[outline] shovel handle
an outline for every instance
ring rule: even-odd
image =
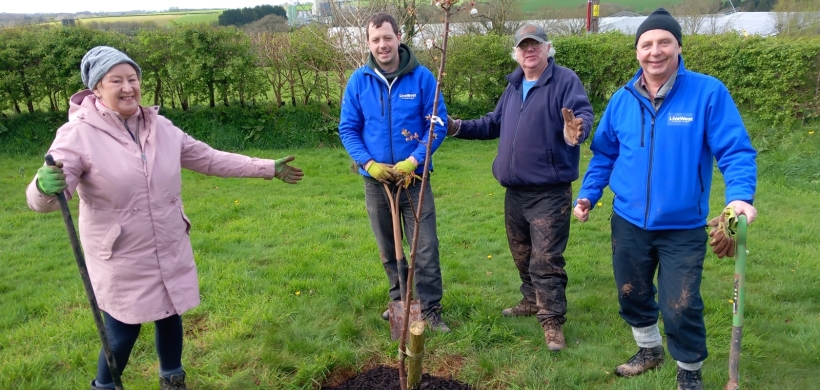
[[[102,318],[91,283],[83,252],[74,225],[64,192],[62,191],[56,194],[73,252],[92,312],[97,330],[98,335],[101,341],[105,357],[115,385],[115,390],[124,390],[121,381],[120,371],[111,352],[111,349]],[[50,154],[46,154],[44,158],[47,166],[56,166],[55,161]]]

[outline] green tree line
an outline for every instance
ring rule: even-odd
[[[187,110],[193,106],[245,106],[263,104],[300,106],[316,102],[338,108],[339,97],[355,64],[349,60],[351,48],[332,43],[326,26],[311,25],[283,33],[247,33],[234,27],[220,27],[201,25],[177,25],[167,29],[142,30],[133,37],[81,27],[14,28],[0,30],[0,111],[12,115],[27,112],[66,111],[70,96],[83,88],[79,73],[79,64],[84,53],[93,46],[108,45],[122,49],[143,68],[143,103]],[[820,118],[820,37],[746,37],[735,34],[710,36],[686,36],[683,51],[687,68],[715,76],[725,83],[739,105],[768,121]],[[504,76],[515,68],[511,36],[468,34],[451,37],[442,91],[448,103],[483,111],[491,109],[506,85]],[[556,62],[577,71],[597,109],[601,110],[610,96],[633,75],[637,68],[633,36],[617,33],[555,37]],[[441,54],[436,48],[414,47],[419,59],[431,69],[437,69]]]

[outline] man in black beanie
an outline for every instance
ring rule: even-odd
[[[703,390],[702,363],[707,358],[706,331],[703,316],[704,305],[700,290],[707,241],[706,224],[714,159],[723,175],[727,208],[745,216],[750,224],[758,213],[753,206],[757,178],[756,155],[739,113],[726,87],[716,78],[687,70],[683,63],[680,25],[664,8],[658,8],[638,27],[635,44],[637,59],[641,67],[631,81],[613,95],[598,125],[591,145],[592,155],[574,210],[575,217],[584,223],[608,184],[615,195],[611,219],[612,259],[621,316],[630,326],[639,351],[625,363],[616,368],[616,374],[629,377],[641,374],[664,363],[664,351],[658,321],[662,313],[669,352],[678,363],[677,384],[679,390]],[[728,244],[712,240],[713,251],[722,257]]]

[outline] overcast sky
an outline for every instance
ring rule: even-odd
[[[184,9],[242,8],[268,4],[273,5],[281,5],[287,2],[292,4],[299,3],[314,3],[307,0],[187,0],[138,0],[134,1],[98,0],[2,0],[0,6],[0,13],[73,13],[85,11],[96,12],[119,12],[135,10],[156,11],[163,11],[173,7]]]

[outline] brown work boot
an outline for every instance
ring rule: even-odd
[[[186,374],[184,370],[181,374],[172,375],[168,378],[160,376],[160,390],[186,390],[185,379]]]
[[[703,386],[702,373],[700,369],[693,371],[683,369],[679,366],[676,377],[677,381],[677,390],[702,390]]]
[[[516,306],[510,308],[506,308],[502,310],[502,315],[507,317],[524,316],[531,316],[537,314],[538,310],[537,305],[530,303],[526,298],[522,298]]]
[[[548,347],[550,351],[556,352],[567,348],[564,335],[562,329],[562,325],[554,321],[548,320],[544,326],[544,332],[545,342]]]
[[[618,366],[615,371],[617,375],[627,377],[639,375],[647,371],[655,368],[661,365],[664,361],[664,350],[662,345],[650,348],[639,348],[639,351],[634,355],[624,364]]]

